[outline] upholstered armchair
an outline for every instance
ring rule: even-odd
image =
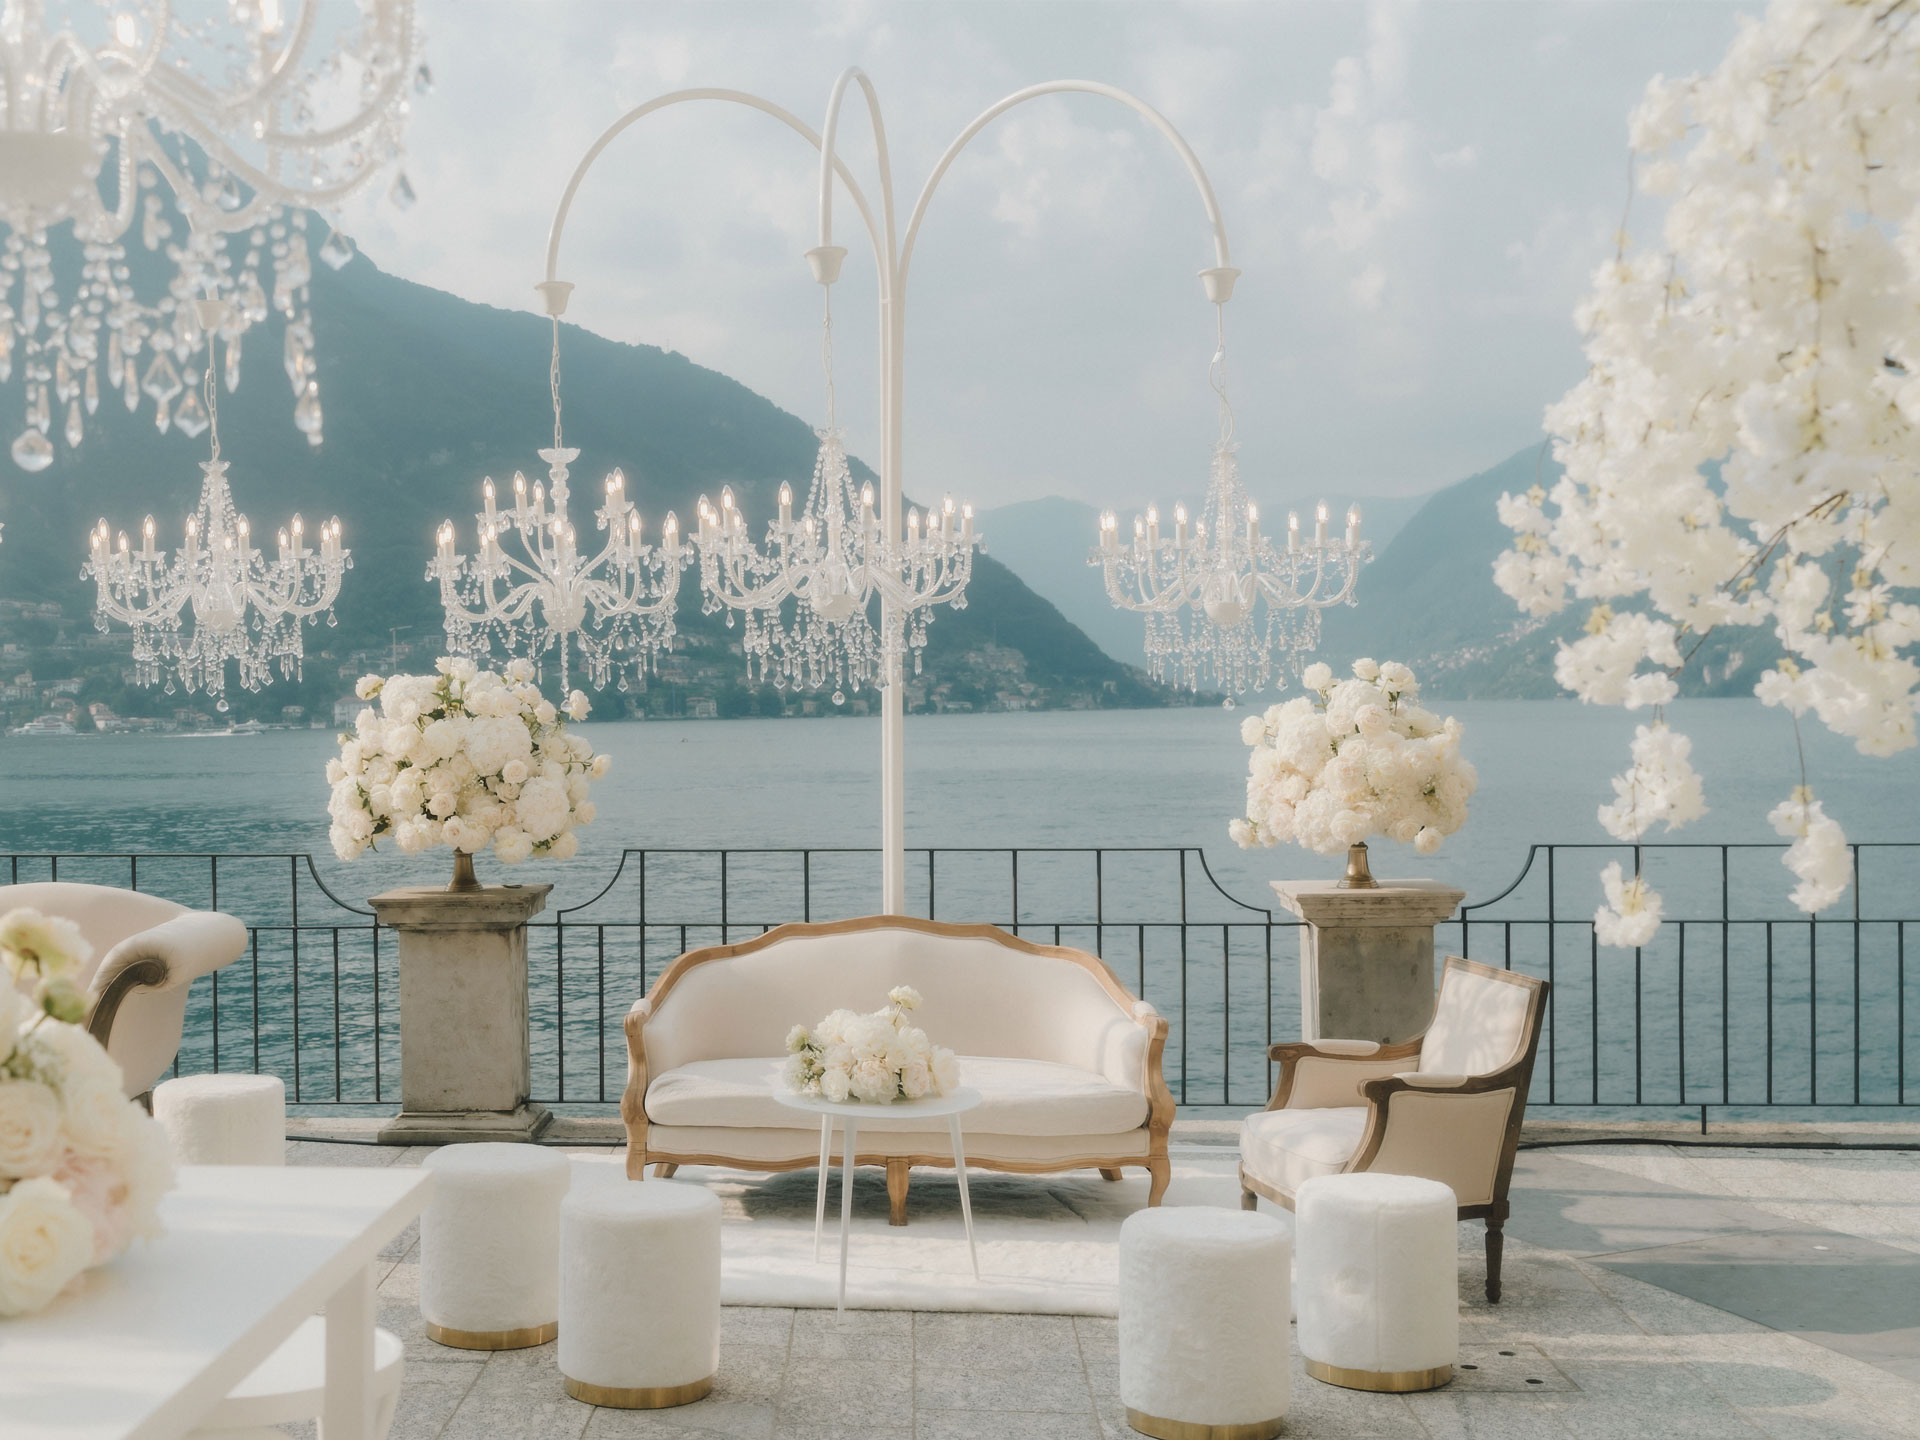
[[[1509,1184],[1538,1045],[1547,981],[1451,956],[1446,961],[1433,1020],[1421,1035],[1399,1044],[1336,1040],[1274,1045],[1269,1054],[1282,1067],[1269,1107],[1244,1121],[1240,1138],[1243,1207],[1253,1209],[1260,1195],[1291,1210],[1300,1185],[1314,1176],[1362,1170],[1441,1180],[1455,1191],[1460,1219],[1481,1218],[1486,1222],[1487,1299],[1498,1302]]]
[[[122,1067],[126,1094],[137,1097],[149,1091],[171,1065],[181,1041],[188,990],[193,980],[230,964],[245,951],[250,940],[244,923],[226,913],[196,911],[160,897],[114,887],[49,881],[0,887],[0,915],[23,906],[73,921],[95,952],[78,979],[88,993],[87,1029]]]

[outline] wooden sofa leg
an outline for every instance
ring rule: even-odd
[[[1504,1245],[1504,1217],[1489,1217],[1486,1223],[1486,1277],[1485,1292],[1489,1303],[1498,1303],[1502,1293],[1501,1275]]]
[[[906,1206],[910,1180],[910,1167],[905,1157],[889,1157],[886,1164],[886,1172],[889,1201],[889,1223],[893,1226],[903,1227],[908,1224]]]
[[[679,1167],[677,1163],[662,1162],[655,1163],[654,1175],[656,1179],[671,1179]]]
[[[1150,1158],[1147,1163],[1150,1177],[1149,1207],[1157,1207],[1161,1202],[1170,1182],[1170,1160],[1165,1155]]]
[[[1102,1179],[1110,1183],[1122,1181],[1123,1173],[1120,1168],[1108,1168],[1102,1167],[1098,1170]]]
[[[1257,1211],[1258,1205],[1258,1197],[1255,1192],[1243,1190],[1241,1197],[1241,1207],[1243,1211]]]

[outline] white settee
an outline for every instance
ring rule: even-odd
[[[196,911],[161,897],[115,887],[67,882],[47,882],[0,886],[0,915],[21,907],[73,921],[94,953],[78,977],[88,996],[87,1029],[121,1066],[126,1094],[137,1097],[152,1089],[172,1064],[181,1042],[188,991],[193,981],[230,963],[246,951],[250,937],[242,921],[219,911]]]
[[[1150,1204],[1158,1204],[1169,1180],[1168,1135],[1175,1107],[1160,1070],[1168,1022],[1128,992],[1101,959],[1076,949],[1032,944],[987,925],[958,926],[893,915],[829,923],[782,925],[746,943],[695,950],[674,960],[626,1017],[630,1074],[622,1105],[629,1138],[628,1174],[639,1180],[650,1162],[662,1175],[691,1162],[774,1172],[818,1165],[820,1124],[814,1115],[780,1105],[772,1093],[788,1030],[837,1008],[875,1010],[893,986],[911,984],[924,999],[916,1018],[934,1041],[957,1052],[963,1085],[982,1091],[983,1105],[963,1117],[968,1166],[1028,1174],[1097,1167],[1110,1180],[1132,1165],[1150,1173]],[[922,1131],[860,1127],[856,1164],[885,1165],[894,1224],[904,1224],[910,1166],[952,1167],[946,1127],[937,1123]]]

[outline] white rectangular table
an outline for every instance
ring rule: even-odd
[[[178,1186],[162,1200],[163,1238],[136,1244],[124,1257],[87,1275],[39,1315],[0,1320],[0,1440],[172,1440],[190,1430],[306,1318],[327,1311],[327,1393],[323,1423],[328,1440],[366,1440],[372,1425],[373,1260],[423,1210],[433,1176],[419,1168],[181,1167]]]

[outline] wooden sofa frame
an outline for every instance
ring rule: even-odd
[[[1382,1074],[1357,1081],[1356,1094],[1370,1109],[1356,1151],[1339,1173],[1366,1172],[1385,1141],[1391,1097],[1412,1091],[1423,1095],[1470,1094],[1512,1088],[1516,1095],[1504,1131],[1489,1203],[1459,1206],[1458,1219],[1483,1219],[1486,1223],[1486,1297],[1491,1304],[1500,1301],[1505,1222],[1509,1214],[1509,1188],[1541,1033],[1544,1007],[1550,986],[1546,980],[1448,955],[1445,967],[1525,987],[1529,992],[1525,1024],[1526,1042],[1520,1055],[1501,1070],[1467,1077],[1440,1087],[1412,1083],[1391,1073],[1419,1056],[1426,1030],[1406,1040],[1357,1053],[1343,1048],[1323,1048],[1312,1041],[1271,1045],[1268,1056],[1281,1067],[1274,1093],[1265,1110],[1286,1109],[1302,1059],[1309,1058],[1380,1070]],[[1252,1210],[1261,1196],[1291,1211],[1295,1207],[1292,1196],[1248,1174],[1243,1163],[1239,1171],[1243,1208]]]
[[[643,1030],[659,1004],[686,973],[698,965],[764,950],[786,939],[898,929],[934,936],[984,939],[1029,955],[1066,960],[1085,968],[1128,1016],[1148,1031],[1147,1082],[1149,1148],[1147,1156],[1072,1156],[1057,1162],[1006,1159],[968,1151],[968,1168],[1032,1174],[1095,1168],[1109,1181],[1118,1181],[1125,1167],[1146,1168],[1150,1180],[1149,1206],[1159,1205],[1170,1180],[1168,1141],[1176,1105],[1161,1072],[1169,1022],[1156,1012],[1136,1014],[1137,1000],[1101,958],[1075,948],[1035,944],[987,924],[960,925],[902,916],[876,915],[832,922],[782,924],[746,942],[691,950],[675,959],[624,1019],[630,1069],[621,1107],[628,1137],[627,1174],[634,1180],[644,1179],[645,1166],[654,1164],[656,1177],[667,1178],[682,1164],[723,1165],[770,1173],[815,1167],[818,1160],[810,1156],[783,1162],[755,1161],[718,1153],[682,1153],[650,1149],[645,1097],[650,1078]],[[856,1152],[855,1165],[885,1165],[890,1205],[890,1224],[906,1225],[906,1204],[912,1166],[952,1169],[951,1154],[893,1156]]]

